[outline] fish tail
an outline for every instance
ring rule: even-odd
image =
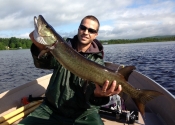
[[[145,106],[147,102],[158,96],[163,95],[163,94],[157,91],[151,90],[137,90],[139,94],[138,94],[137,98],[132,98],[135,103],[137,106],[139,110],[142,115],[143,116],[144,116],[145,110]]]

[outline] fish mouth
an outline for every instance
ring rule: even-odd
[[[34,37],[37,42],[43,45],[47,45],[47,44],[42,36],[40,36],[39,31],[39,24],[38,23],[39,17],[38,20],[36,16],[34,16],[34,29],[35,27],[34,33]]]
[[[36,37],[38,43],[42,44],[46,46],[49,46],[53,44],[53,42],[50,42],[50,39],[52,39],[52,35],[49,29],[49,25],[50,26],[46,21],[40,14],[37,19],[36,15],[35,17],[34,15],[34,27],[35,29],[34,33]]]
[[[38,31],[38,24],[37,23],[38,21],[36,16],[34,16],[34,26],[36,31]]]
[[[34,26],[36,31],[39,31],[40,30],[42,26],[40,25],[44,25],[47,26],[48,24],[45,20],[40,14],[37,19],[36,15],[35,17],[34,15]]]

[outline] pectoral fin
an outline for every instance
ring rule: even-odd
[[[48,49],[44,49],[46,50],[43,50],[39,53],[38,58],[38,59],[44,55],[45,54],[49,52],[51,50]]]

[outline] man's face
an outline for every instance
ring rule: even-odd
[[[87,45],[93,41],[97,36],[98,34],[97,30],[98,26],[98,23],[97,22],[90,19],[84,19],[82,23],[79,25],[81,25],[78,30],[78,37],[80,44]]]

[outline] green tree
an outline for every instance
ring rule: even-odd
[[[12,48],[16,48],[17,44],[16,46],[18,40],[17,39],[16,37],[11,37],[9,41],[9,47]]]
[[[15,48],[16,47],[15,43],[11,43],[9,47],[11,48]]]
[[[24,49],[28,48],[26,46],[26,44],[22,44],[22,48]]]
[[[26,41],[26,47],[29,48],[30,48],[32,44],[31,40],[27,40],[29,41]]]
[[[22,47],[22,43],[18,41],[16,43],[16,48]]]
[[[5,46],[1,41],[0,44],[0,50],[5,50]]]

